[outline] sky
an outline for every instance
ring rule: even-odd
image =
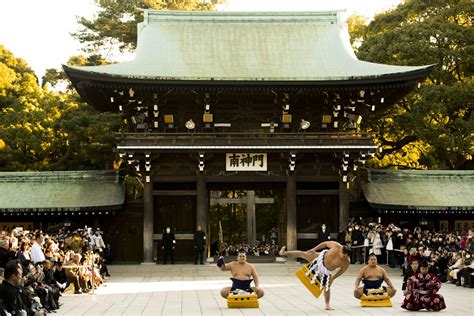
[[[47,68],[60,68],[62,63],[66,63],[70,56],[81,54],[81,44],[73,39],[69,34],[76,31],[80,28],[76,22],[76,17],[83,16],[91,19],[97,10],[93,0],[0,0],[0,44],[13,53],[18,58],[24,58],[40,79]],[[226,4],[218,8],[219,10],[232,11],[315,11],[333,9],[346,9],[345,17],[355,12],[371,18],[374,14],[383,12],[399,4],[403,0],[228,0]]]

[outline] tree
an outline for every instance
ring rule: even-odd
[[[421,86],[385,112],[371,115],[366,125],[369,131],[378,132],[378,140],[384,151],[373,160],[371,166],[401,168],[458,169],[465,168],[472,160],[474,137],[474,121],[472,115],[474,92],[473,72],[474,68],[474,29],[472,25],[472,15],[474,4],[468,0],[443,0],[423,1],[407,0],[391,11],[378,15],[364,30],[363,42],[358,51],[358,57],[363,60],[381,63],[404,65],[412,65],[435,64],[433,72]]]
[[[115,143],[113,132],[119,130],[120,118],[116,115],[109,113],[98,114],[88,105],[80,101],[79,96],[75,93],[58,93],[39,86],[36,76],[23,60],[14,57],[13,54],[0,45],[0,71],[1,75],[0,86],[0,170],[16,171],[31,170],[57,170],[108,169],[112,168],[115,156],[112,150]]]
[[[47,161],[55,145],[55,132],[52,127],[57,116],[53,103],[41,102],[45,97],[45,92],[38,85],[37,79],[33,72],[22,59],[15,58],[12,53],[0,45],[0,69],[2,76],[0,83],[0,138],[1,142],[0,169],[7,170],[24,170],[41,168]]]
[[[223,1],[183,0],[171,0],[167,1],[145,0],[95,0],[100,9],[96,17],[91,20],[81,17],[77,20],[82,27],[78,32],[71,34],[81,43],[86,44],[85,49],[86,52],[103,53],[108,54],[109,51],[117,47],[121,51],[132,51],[136,48],[137,30],[137,24],[143,20],[143,9],[170,10],[187,10],[206,11],[211,9],[215,4]]]
[[[61,85],[65,85],[67,91],[72,92],[74,90],[65,73],[62,69],[48,68],[50,69],[46,69],[45,74],[42,78],[42,86],[45,87],[50,86],[57,89],[62,90],[58,87]],[[67,64],[73,66],[92,66],[103,65],[107,64],[106,60],[100,55],[94,54],[96,55],[85,56],[83,55],[71,56],[68,60]]]
[[[348,27],[348,31],[350,36],[350,42],[354,49],[355,51],[359,47],[363,39],[365,33],[366,27],[368,23],[368,19],[362,15],[357,14],[353,13],[347,20]]]

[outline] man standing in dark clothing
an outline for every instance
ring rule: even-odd
[[[202,231],[202,227],[198,225],[197,230],[194,234],[194,246],[196,254],[195,260],[195,264],[199,264],[197,263],[203,264],[203,254],[205,246],[206,238],[206,234]]]
[[[322,224],[321,227],[318,232],[318,239],[319,243],[325,242],[329,240],[330,238],[330,234],[327,229],[325,224]]]
[[[162,250],[164,250],[163,257],[163,264],[167,264],[167,259],[169,255],[172,264],[174,264],[174,251],[176,242],[174,234],[171,230],[170,227],[167,227],[165,232],[163,233],[162,242]]]
[[[359,228],[361,228],[357,225],[355,225],[354,229],[351,234],[352,246],[352,263],[364,263],[363,255],[362,251],[363,251],[362,247],[364,244],[364,238],[363,234]]]

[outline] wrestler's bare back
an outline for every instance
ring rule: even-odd
[[[350,259],[342,254],[339,246],[329,248],[324,255],[323,261],[324,265],[328,270],[332,271],[338,268],[347,269],[350,263]],[[316,247],[307,251],[298,251],[300,250],[292,251],[286,251],[286,247],[282,247],[279,253],[282,256],[292,256],[302,258],[310,262],[318,258],[321,252],[317,251]]]
[[[338,247],[332,247],[325,253],[323,262],[325,267],[329,270],[332,271],[338,268],[344,267],[349,265],[350,261],[342,255]],[[315,248],[311,249],[307,251],[308,261],[310,262],[317,258],[321,253],[316,251]]]

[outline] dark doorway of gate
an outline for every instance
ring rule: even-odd
[[[228,190],[210,190],[210,226],[211,256],[216,256],[220,254],[227,256],[234,257],[240,249],[244,249],[249,256],[261,257],[259,261],[266,259],[272,261],[277,250],[278,250],[279,232],[281,224],[282,200],[282,190],[278,189],[263,189],[252,188],[248,189]],[[254,261],[259,258],[253,258],[249,261]]]

